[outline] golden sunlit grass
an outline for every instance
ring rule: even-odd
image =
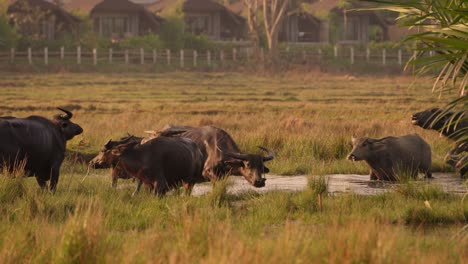
[[[146,191],[132,197],[133,188],[112,189],[109,177],[85,176],[86,168],[71,157],[63,165],[58,189],[54,194],[40,190],[34,179],[0,177],[0,263],[280,263],[467,263],[468,234],[461,230],[468,220],[468,203],[459,196],[443,192],[440,188],[411,182],[399,185],[393,192],[368,197],[346,194],[331,196],[326,194],[325,178],[319,177],[311,179],[305,191],[294,193],[280,192],[232,194],[226,193],[229,181],[218,182],[211,194],[195,197],[174,193],[160,199]],[[433,132],[411,126],[410,116],[413,112],[444,103],[429,93],[431,80],[420,80],[408,89],[412,79],[408,77],[355,77],[320,74],[291,74],[275,76],[259,76],[239,74],[171,73],[103,75],[102,74],[4,75],[0,81],[0,115],[26,116],[34,114],[53,116],[56,106],[67,107],[75,113],[74,120],[84,128],[84,133],[67,144],[71,150],[92,156],[110,138],[119,138],[128,132],[142,136],[144,130],[160,128],[167,124],[204,125],[210,124],[226,129],[245,151],[258,151],[256,145],[262,145],[277,151],[277,158],[268,164],[274,174],[368,173],[366,165],[345,160],[349,147],[348,142],[352,135],[378,137],[418,132],[432,145],[435,168],[442,169],[444,156],[450,143]],[[104,170],[97,175],[107,175],[109,171]]]
[[[56,113],[55,106],[61,106],[73,110],[76,116],[73,120],[84,128],[84,134],[75,138],[67,147],[92,156],[110,138],[119,138],[128,133],[144,136],[144,130],[158,129],[168,124],[180,124],[196,126],[213,125],[223,128],[229,132],[244,151],[256,152],[259,144],[277,151],[277,158],[270,163],[271,173],[282,174],[367,173],[367,167],[361,163],[354,164],[344,159],[350,150],[349,143],[351,135],[377,137],[418,133],[432,145],[434,166],[437,171],[443,168],[443,157],[452,144],[433,131],[425,131],[410,124],[411,113],[435,106],[440,106],[450,99],[450,95],[441,100],[435,95],[430,93],[431,80],[420,79],[412,85],[413,77],[362,77],[331,75],[316,73],[292,73],[275,76],[258,76],[246,74],[198,73],[107,74],[63,74],[22,75],[14,74],[4,77],[0,82],[0,98],[3,103],[0,107],[0,115],[27,116],[33,114],[51,116]]]

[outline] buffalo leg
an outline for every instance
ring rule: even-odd
[[[142,185],[142,180],[138,179],[137,181],[137,185],[135,190],[132,194],[132,197],[139,193]]]
[[[115,188],[117,187],[118,179],[118,177],[114,177],[113,175],[112,180],[112,187]]]
[[[51,191],[55,191],[58,182],[59,176],[59,169],[57,168],[52,168],[51,173],[50,181],[50,185],[49,187]]]
[[[370,180],[378,180],[378,178],[376,174],[372,171],[370,173]]]
[[[36,180],[41,189],[43,189],[43,191],[46,187],[46,180],[45,180],[40,176],[36,176]]]
[[[428,178],[432,178],[432,172],[429,170],[427,170],[423,173],[425,173],[425,177]]]
[[[194,183],[188,183],[184,182],[183,185],[183,186],[185,190],[185,194],[188,196],[190,196],[194,186]]]

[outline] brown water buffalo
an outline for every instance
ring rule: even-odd
[[[445,158],[445,161],[460,171],[460,174],[463,178],[468,170],[468,164],[464,163],[458,163],[464,156],[468,155],[468,111],[451,112],[451,111],[444,112],[444,110],[439,108],[433,108],[416,113],[412,115],[412,123],[425,129],[429,129],[438,131],[449,139],[457,141],[453,148],[449,151]]]
[[[134,194],[138,192],[143,182],[147,185],[159,195],[163,195],[170,189],[183,185],[189,194],[195,183],[206,181],[202,176],[202,171],[204,160],[203,156],[199,148],[194,142],[187,138],[158,137],[141,144],[137,142],[130,142],[112,146],[108,145],[101,158],[101,162],[109,164],[114,164],[118,170],[123,170],[126,174],[140,180]]]
[[[92,159],[89,163],[89,167],[96,168],[96,169],[111,168],[112,184],[113,188],[117,186],[118,179],[129,179],[133,178],[132,175],[127,174],[122,168],[116,167],[117,163],[115,160],[114,163],[107,163],[103,158],[105,154],[113,148],[119,145],[127,143],[132,143],[134,142],[139,144],[142,141],[143,137],[137,137],[129,134],[121,139],[116,141],[109,140],[100,150],[97,156]]]
[[[50,180],[49,190],[55,190],[59,177],[60,168],[65,156],[66,142],[75,136],[80,134],[84,131],[79,125],[70,121],[73,114],[65,109],[57,108],[66,114],[57,114],[50,120],[40,116],[30,116],[26,118],[4,117],[0,117],[0,168],[6,164],[9,170],[15,170],[14,166],[23,160],[25,172],[31,176],[35,176],[38,183],[41,188],[46,188],[46,182]]]
[[[349,154],[347,158],[353,161],[358,161],[365,160],[371,169],[370,176],[370,180],[381,180],[394,181],[398,179],[398,173],[408,173],[415,178],[418,172],[423,172],[427,178],[432,177],[431,170],[431,148],[418,134],[410,134],[409,135],[394,137],[395,136],[386,137],[379,139],[374,139],[365,137],[361,138],[352,138],[353,149]]]
[[[275,156],[275,152],[263,147],[258,147],[269,154],[265,156],[258,154],[242,153],[232,137],[225,130],[212,126],[197,127],[181,126],[166,126],[162,131],[146,131],[153,134],[149,138],[158,136],[183,137],[189,138],[197,144],[206,160],[203,171],[203,175],[207,180],[214,181],[226,175],[232,175],[243,176],[249,183],[255,187],[264,187],[266,179],[262,177],[264,173],[268,173],[269,169],[263,163],[272,160]]]

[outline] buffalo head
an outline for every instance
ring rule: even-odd
[[[263,147],[258,147],[269,154],[265,156],[258,154],[234,153],[224,153],[225,157],[223,161],[226,166],[231,168],[233,171],[237,170],[247,181],[255,187],[264,187],[266,179],[262,177],[263,174],[269,172],[268,168],[264,166],[264,162],[272,160],[275,156],[274,152],[268,149]]]
[[[365,137],[361,138],[358,138],[352,137],[351,141],[353,149],[352,150],[348,155],[347,158],[348,160],[357,161],[366,160],[370,159],[374,156],[375,148],[376,148],[375,144],[378,140],[370,138]]]
[[[439,108],[431,108],[433,109],[428,109],[424,111],[419,112],[412,115],[412,117],[411,121],[413,125],[416,125],[421,127],[425,129],[431,129],[438,130],[442,129],[451,115],[448,113],[442,116],[443,110]]]
[[[102,168],[108,168],[113,167],[118,163],[114,161],[110,156],[112,149],[120,145],[133,142],[137,143],[141,143],[142,138],[136,137],[132,135],[128,135],[127,137],[121,138],[121,139],[117,141],[113,141],[110,139],[100,150],[97,156],[92,159],[89,163],[89,166],[99,169]]]
[[[55,115],[53,119],[53,123],[58,127],[66,140],[70,140],[71,139],[75,136],[80,134],[84,131],[83,130],[79,125],[74,123],[70,121],[73,115],[70,111],[61,108],[57,108],[60,110],[64,112],[66,114],[59,114]]]

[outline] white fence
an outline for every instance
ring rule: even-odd
[[[31,65],[83,65],[127,64],[140,65],[150,64],[183,68],[188,67],[215,66],[232,65],[249,63],[255,59],[260,62],[265,60],[265,52],[262,48],[255,57],[252,49],[248,48],[198,51],[194,50],[181,50],[177,51],[150,49],[115,50],[111,48],[107,49],[84,49],[79,46],[75,48],[67,50],[63,47],[53,50],[46,47],[42,49],[35,49],[17,50],[12,48],[9,52],[0,52],[0,64]],[[280,51],[279,58],[286,63],[317,63],[333,61],[351,65],[358,63],[362,63],[386,65],[403,65],[414,54],[400,49],[395,50],[347,47],[332,46],[334,47],[306,49],[296,48],[292,49],[288,47]]]

